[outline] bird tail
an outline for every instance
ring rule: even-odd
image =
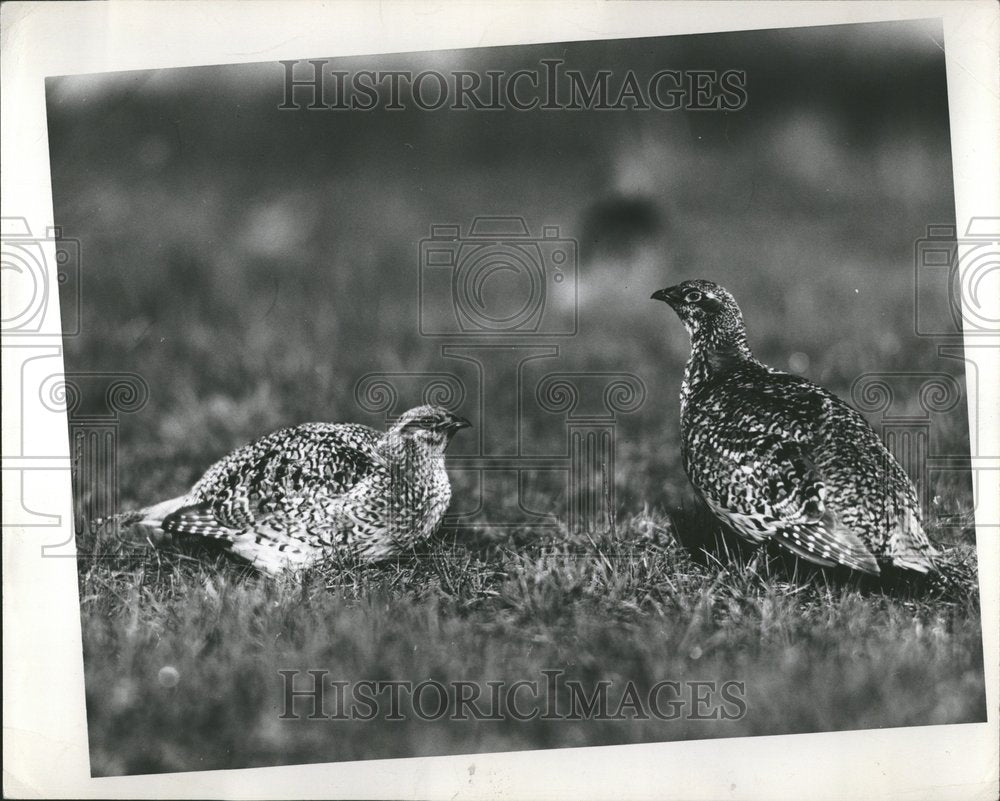
[[[142,510],[132,510],[104,517],[96,517],[91,522],[91,528],[96,531],[113,527],[121,528],[129,526],[142,519]]]
[[[137,510],[131,510],[107,517],[97,518],[92,522],[95,530],[113,527],[119,530],[132,528],[139,539],[149,539],[156,543],[165,536],[162,527],[163,519],[171,513],[189,503],[188,495],[171,499]]]
[[[777,542],[800,557],[820,565],[828,566],[840,564],[861,572],[876,576],[881,572],[875,557],[855,533],[849,529],[828,506],[819,519],[779,530],[775,536]]]
[[[889,553],[892,563],[897,567],[923,573],[939,572],[939,567],[936,561],[941,556],[930,542],[918,517],[910,506],[907,506],[894,524],[889,537]]]

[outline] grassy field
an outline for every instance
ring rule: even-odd
[[[802,575],[782,557],[760,558],[754,565],[726,539],[681,546],[677,528],[699,533],[713,528],[704,518],[644,514],[623,520],[615,536],[557,537],[496,545],[442,536],[423,553],[385,565],[318,568],[297,579],[263,579],[221,556],[130,546],[115,538],[85,540],[80,571],[92,768],[97,775],[261,766],[309,762],[921,725],[985,719],[978,599],[974,587],[954,590],[863,584],[844,576]],[[310,720],[311,705],[298,701],[298,719],[282,719],[285,686],[278,670],[297,670],[296,689],[309,688],[308,670],[327,670],[327,681],[469,681],[487,689],[487,682],[546,681],[543,670],[563,670],[562,682],[578,680],[589,696],[600,680],[607,680],[611,718],[629,681],[644,699],[657,681],[743,682],[746,713],[741,719],[690,720],[690,702],[678,720],[643,719],[626,709],[618,720],[458,720],[453,696],[441,721],[422,720],[409,711],[405,720]],[[572,704],[564,682],[553,696],[564,712]],[[165,686],[160,671],[173,667],[180,676],[175,686]],[[325,714],[339,713],[329,692]],[[381,694],[381,716],[388,715],[388,695]],[[433,693],[425,708],[437,707]]]
[[[150,387],[149,402],[117,426],[117,502],[127,510],[179,495],[220,455],[280,426],[315,420],[386,422],[357,403],[357,383],[369,372],[455,372],[469,388],[459,412],[473,419],[487,451],[507,445],[491,425],[513,415],[532,454],[564,453],[567,421],[532,405],[534,383],[548,371],[629,374],[646,386],[645,403],[615,420],[615,522],[592,531],[500,525],[519,500],[502,484],[481,485],[470,471],[453,471],[453,510],[469,511],[481,493],[490,502],[475,523],[446,530],[419,554],[382,566],[331,565],[291,582],[261,578],[225,558],[179,545],[156,550],[109,531],[79,533],[80,591],[93,771],[96,775],[973,721],[985,715],[970,476],[959,470],[929,472],[929,529],[965,578],[948,588],[807,572],[775,553],[756,561],[699,509],[679,463],[677,396],[689,343],[678,321],[648,294],[687,277],[711,277],[733,290],[743,307],[755,353],[774,367],[796,370],[849,400],[855,380],[869,373],[949,374],[964,391],[959,404],[928,416],[931,454],[968,454],[964,366],[915,333],[914,293],[941,292],[914,275],[914,245],[929,224],[954,220],[943,54],[919,25],[910,37],[818,32],[687,38],[664,51],[648,44],[561,47],[566,64],[594,70],[605,65],[746,68],[750,103],[734,114],[373,112],[365,115],[278,111],[282,74],[277,66],[53,80],[48,97],[56,223],[82,244],[82,334],[65,339],[68,371],[139,373]],[[432,226],[494,214],[523,215],[534,232],[553,225],[578,243],[579,329],[514,392],[511,371],[492,371],[479,386],[434,338],[419,336],[418,247]],[[344,680],[540,681],[545,668],[585,682],[744,681],[747,713],[738,720],[322,721],[279,719],[283,670],[313,670]],[[549,47],[388,58],[374,66],[517,68],[551,55]],[[525,501],[558,518],[568,501],[561,477],[530,473]],[[898,384],[893,414],[923,415],[914,386]],[[477,439],[466,431],[453,443],[453,456],[474,454]],[[421,399],[404,387],[394,413]],[[84,485],[79,501],[107,487]]]

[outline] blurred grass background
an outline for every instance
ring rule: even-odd
[[[914,335],[914,293],[938,293],[943,318],[947,299],[941,287],[917,286],[913,247],[929,225],[954,222],[943,38],[937,22],[908,22],[350,58],[338,69],[537,70],[541,58],[562,58],[566,69],[651,75],[660,69],[745,69],[749,104],[739,111],[281,111],[284,69],[273,63],[55,78],[46,83],[55,219],[82,247],[82,334],[65,340],[68,371],[136,371],[151,387],[150,403],[120,420],[118,496],[126,509],[181,494],[218,456],[274,428],[315,419],[384,423],[356,403],[356,382],[368,372],[455,371],[435,340],[418,331],[418,246],[435,223],[469,224],[476,215],[520,215],[534,229],[552,225],[579,243],[579,329],[546,370],[633,373],[647,386],[646,404],[618,420],[615,480],[619,515],[676,528],[665,516],[694,505],[679,459],[677,394],[689,346],[682,327],[649,293],[689,277],[708,277],[730,287],[742,304],[755,353],[768,364],[802,373],[849,400],[852,382],[867,371],[948,371],[964,385],[962,363],[938,356],[937,342]],[[195,725],[214,735],[258,725],[242,718],[229,729],[220,707],[254,703],[230,678],[235,667],[267,685],[276,668],[328,667],[343,637],[372,649],[371,662],[391,671],[426,671],[424,663],[365,638],[387,608],[401,615],[411,640],[478,656],[480,670],[531,671],[536,657],[499,657],[490,642],[497,609],[472,603],[457,613],[428,588],[384,603],[381,595],[317,601],[321,619],[339,620],[308,647],[274,650],[283,615],[297,615],[299,595],[219,565],[223,582],[236,582],[224,601],[202,599],[210,575],[173,563],[150,580],[145,557],[81,569],[89,707],[98,774],[426,753],[418,735],[379,733],[332,754],[325,734],[275,734],[259,752],[208,755],[180,740]],[[756,638],[744,674],[761,677],[757,698],[781,695],[786,706],[725,730],[586,728],[568,739],[526,728],[482,739],[477,747],[530,747],[967,720],[980,713],[982,698],[977,605],[967,602],[931,640],[909,606],[849,593],[809,608],[788,605],[778,648]],[[682,673],[693,666],[663,658],[698,604],[651,605],[666,567],[616,596],[637,615],[626,625],[603,604],[565,595],[543,569],[529,574],[559,600],[554,619],[518,623],[550,643],[547,659],[588,658],[605,671],[622,670],[623,642],[650,642],[642,664]],[[255,597],[263,634],[246,641],[248,621],[237,614],[221,633],[217,657],[191,656],[184,687],[215,688],[221,706],[199,708],[194,694],[170,721],[147,672],[214,619],[230,615],[244,592]],[[939,539],[969,548],[972,493],[967,471],[933,475],[930,527]],[[859,676],[867,706],[819,714],[815,686],[825,676],[836,682],[855,636],[875,651]],[[489,570],[512,583],[520,569],[504,546],[534,553],[548,544],[497,530],[478,538],[459,530],[455,543],[490,548]],[[968,454],[965,399],[950,412],[933,417],[932,453]],[[521,423],[539,453],[565,450],[565,430],[528,406]],[[484,389],[501,413],[513,409],[509,375],[496,375]],[[875,686],[897,656],[922,679]],[[565,499],[540,476],[532,490],[554,512]],[[454,474],[456,504],[475,490],[468,475]],[[806,682],[781,658],[788,648],[809,668]],[[109,699],[119,685],[138,688],[124,706]],[[465,741],[444,736],[433,748],[462,751]],[[720,652],[718,670],[743,651],[742,645]],[[85,540],[80,550],[95,554],[106,546]],[[773,585],[752,601],[767,608]],[[901,400],[900,412],[916,411],[916,398]],[[930,692],[933,698],[914,707],[911,695]]]

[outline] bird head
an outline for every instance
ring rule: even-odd
[[[403,441],[411,441],[423,444],[433,449],[443,451],[456,431],[472,426],[470,422],[465,418],[455,414],[442,407],[434,405],[423,405],[408,410],[397,420],[387,433]]]
[[[704,340],[713,347],[745,346],[745,331],[742,315],[733,295],[723,287],[710,281],[698,279],[684,281],[677,285],[656,291],[650,298],[666,302],[676,313],[695,342]]]

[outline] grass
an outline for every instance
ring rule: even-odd
[[[97,776],[344,760],[951,723],[986,719],[976,574],[947,587],[864,581],[836,572],[809,570],[773,552],[753,557],[721,531],[695,545],[706,522],[697,515],[643,513],[619,522],[616,533],[522,539],[500,545],[459,532],[442,534],[422,552],[381,565],[325,565],[296,577],[266,578],[228,558],[190,545],[156,550],[110,531],[81,538],[80,586],[93,773]],[[634,719],[628,710],[618,720],[450,720],[457,710],[452,696],[443,720],[308,720],[309,705],[295,707],[300,719],[281,719],[285,688],[278,670],[297,670],[296,687],[302,690],[307,670],[326,670],[330,681],[469,681],[486,689],[490,681],[535,681],[544,686],[544,670],[563,670],[555,702],[569,709],[567,681],[579,681],[589,696],[599,680],[609,680],[609,706],[613,713],[629,681],[643,698],[658,681],[743,681],[747,713],[738,720]],[[159,674],[167,666],[180,673],[177,686],[164,686]],[[971,547],[950,548],[952,559],[969,559]],[[384,717],[389,696],[380,696]]]
[[[327,565],[292,581],[263,578],[218,554],[180,545],[157,549],[108,532],[81,531],[79,576],[92,766],[96,775],[975,721],[985,717],[979,608],[973,575],[972,492],[968,471],[930,471],[930,533],[949,552],[957,580],[944,586],[862,581],[837,573],[805,570],[778,554],[751,555],[695,506],[679,460],[677,394],[688,345],[680,325],[649,292],[685,278],[709,277],[731,288],[741,302],[755,352],[766,364],[797,369],[845,399],[864,373],[950,373],[965,388],[962,362],[941,357],[936,341],[914,335],[914,240],[954,216],[943,52],[920,28],[887,49],[848,26],[680,39],[669,52],[632,42],[560,48],[570,66],[745,67],[752,102],[734,114],[374,112],[366,115],[278,112],[283,72],[274,65],[52,80],[48,89],[55,222],[81,245],[81,334],[64,342],[67,371],[140,373],[151,390],[146,407],[118,417],[116,501],[127,510],[179,495],[220,455],[280,426],[315,420],[386,422],[356,403],[357,381],[370,372],[451,372],[468,388],[459,410],[486,432],[487,453],[507,444],[489,426],[518,412],[527,453],[566,453],[566,419],[535,408],[533,386],[547,372],[632,374],[646,385],[646,403],[615,420],[614,532],[498,526],[518,504],[511,487],[453,467],[453,511],[470,511],[482,492],[484,512],[406,559],[379,566]],[[533,231],[552,224],[579,243],[579,332],[560,342],[559,358],[528,363],[519,398],[511,369],[485,369],[482,385],[468,364],[442,356],[440,341],[418,335],[418,246],[432,226],[494,214],[522,214]],[[642,693],[660,680],[745,681],[747,712],[739,720],[325,721],[281,720],[281,670],[325,669],[342,680],[539,680],[550,667],[584,683],[633,681]],[[965,398],[950,411],[929,415],[931,455],[969,453]],[[567,502],[562,477],[537,470],[522,501],[540,512],[559,515]],[[536,66],[550,46],[463,55],[473,68]],[[922,416],[914,385],[899,384],[891,412],[901,419]],[[395,414],[420,401],[418,388],[402,387]],[[452,457],[474,453],[473,436],[454,441]],[[180,674],[175,687],[159,680],[164,666]],[[82,481],[80,508],[99,490]]]

